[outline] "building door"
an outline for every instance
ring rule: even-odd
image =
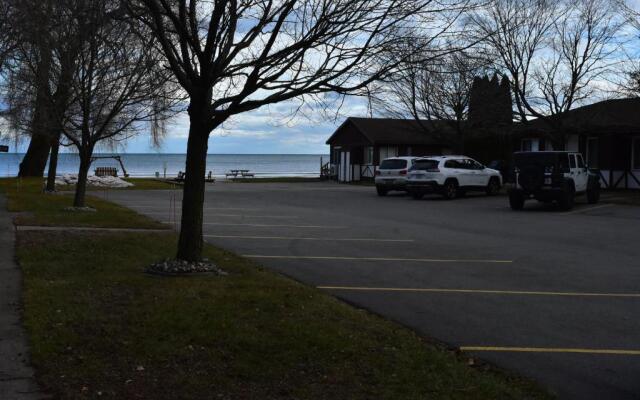
[[[338,175],[338,182],[352,182],[352,173],[351,166],[350,151],[341,151],[340,154],[340,161]]]

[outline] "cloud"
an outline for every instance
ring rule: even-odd
[[[324,107],[319,107],[316,101],[293,100],[266,106],[256,110],[234,116],[221,127],[213,132],[211,136],[209,151],[213,153],[277,153],[324,154],[329,151],[324,142],[344,120],[347,116],[366,116],[369,112],[363,99],[350,97],[338,102],[334,96],[320,99],[324,103]],[[167,152],[185,153],[189,127],[189,119],[186,112],[175,117],[167,128],[167,135],[161,150]],[[127,150],[131,152],[143,151],[144,143],[138,139],[134,142],[130,142]]]

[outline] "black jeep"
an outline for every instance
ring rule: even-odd
[[[588,169],[580,153],[557,151],[545,151],[541,152],[520,152],[514,153],[514,171],[515,181],[514,186],[509,192],[510,207],[514,210],[522,210],[525,200],[533,198],[544,203],[557,202],[561,209],[568,210],[573,207],[575,196],[586,194],[588,203],[593,204],[599,202],[600,190],[599,176]]]

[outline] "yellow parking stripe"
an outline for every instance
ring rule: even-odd
[[[615,205],[613,204],[604,204],[602,205],[579,209],[572,211],[562,213],[565,215],[576,214],[578,214],[588,212],[594,210],[605,208],[612,207]]]
[[[575,348],[551,348],[529,347],[507,347],[485,346],[462,346],[459,350],[467,352],[519,352],[542,353],[567,353],[590,354],[621,355],[640,355],[640,350],[612,349],[597,349]]]
[[[244,239],[252,239],[275,240],[296,240],[319,241],[358,241],[363,242],[367,241],[378,242],[412,242],[415,240],[409,239],[387,239],[365,238],[343,238],[321,237],[297,237],[275,236],[257,236],[235,235],[204,235],[204,237],[213,238],[221,238]]]
[[[441,263],[496,263],[501,264],[514,262],[511,260],[493,260],[471,259],[440,259],[418,258],[390,258],[368,257],[345,257],[323,256],[290,256],[268,255],[243,255],[243,257],[261,259],[285,259],[318,260],[331,260],[354,261],[384,261],[407,262]]]
[[[426,288],[396,288],[374,287],[356,287],[334,286],[319,286],[316,288],[327,290],[358,291],[403,292],[449,293],[482,294],[511,295],[553,296],[582,297],[606,297],[629,298],[640,298],[640,293],[608,293],[586,292],[565,292],[543,291],[528,291],[506,290],[489,290],[467,289]]]

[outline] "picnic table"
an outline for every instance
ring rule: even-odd
[[[239,174],[242,178],[246,177],[254,177],[254,173],[251,173],[250,170],[244,169],[231,169],[230,171],[225,174],[227,178],[231,177],[232,178],[237,178]]]

